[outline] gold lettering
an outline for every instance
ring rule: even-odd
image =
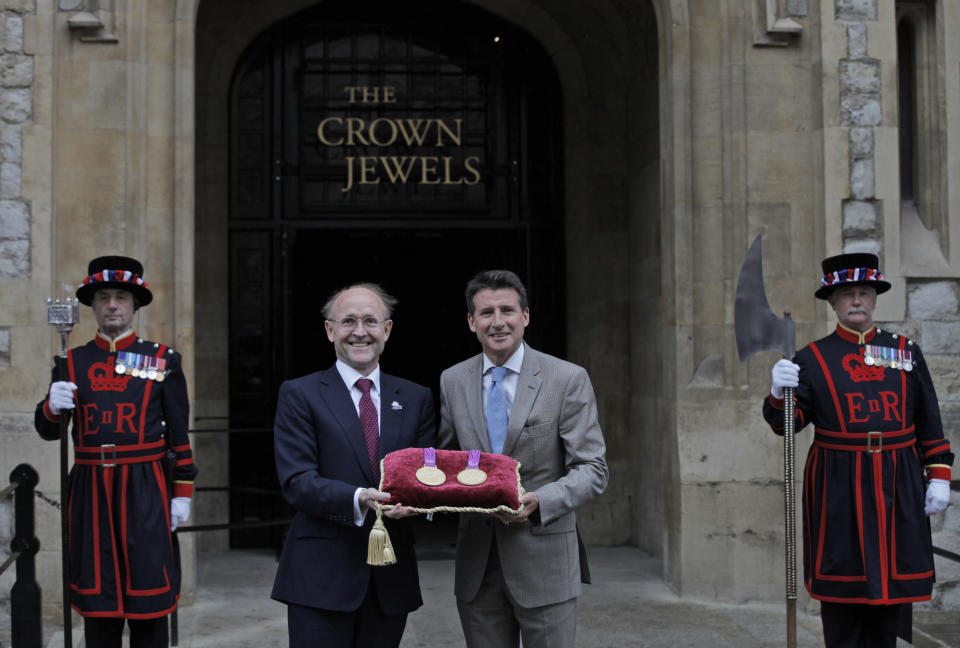
[[[386,147],[391,145],[397,140],[397,128],[395,120],[384,118],[379,118],[371,122],[368,131],[368,135],[371,142],[375,145],[382,147]],[[391,135],[386,141],[378,141],[376,134],[377,129],[379,124],[385,124],[389,127]]]
[[[354,136],[355,135],[360,144],[367,146],[370,142],[365,140],[362,131],[365,124],[364,120],[359,118],[348,118],[347,121],[348,132],[347,137],[347,146],[355,146]]]
[[[353,162],[355,158],[352,156],[346,156],[345,159],[347,163],[347,182],[344,188],[341,189],[341,192],[349,192],[353,185]]]
[[[463,119],[417,118],[399,118],[379,117],[370,122],[360,117],[332,116],[321,120],[317,127],[317,136],[321,145],[345,147],[374,146],[380,149],[403,145],[409,148],[429,146],[428,141],[436,147],[463,146]],[[464,159],[461,170],[454,156],[389,156],[343,156],[346,163],[346,180],[340,192],[347,193],[357,185],[378,185],[383,178],[392,184],[405,184],[412,181],[425,185],[476,185],[482,180],[480,156],[469,156]],[[397,88],[393,86],[360,86],[343,87],[350,104],[398,103]]]
[[[342,118],[336,117],[328,117],[321,121],[318,127],[318,137],[323,144],[327,146],[335,146],[342,145],[343,141],[342,136],[340,139],[333,141],[327,139],[324,134],[325,126],[330,122],[338,123],[342,125]]]
[[[479,156],[470,156],[465,159],[464,163],[465,169],[473,174],[473,179],[464,179],[465,184],[470,185],[476,185],[480,180],[481,176],[479,170],[471,163],[479,163]]]
[[[320,122],[317,130],[320,141],[327,146],[338,146],[373,145],[385,147],[395,144],[399,136],[408,147],[424,146],[432,128],[436,130],[436,146],[441,147],[450,144],[462,146],[462,119],[453,119],[453,126],[439,119],[433,118],[429,119],[413,118],[398,119],[378,118],[368,124],[363,118],[353,117],[345,119],[347,134],[345,143],[343,137],[332,139],[327,126],[344,126],[344,117],[327,117]],[[389,136],[384,138],[383,132],[384,128],[388,129]]]
[[[430,122],[434,120],[412,119],[408,118],[403,120],[399,119],[395,120],[396,124],[408,147],[414,145],[422,146],[425,138],[429,130]],[[426,122],[421,132],[420,124]],[[410,127],[409,132],[406,127]]]
[[[458,146],[460,146],[462,141],[462,119],[459,118],[455,120],[456,126],[456,135],[446,124],[443,120],[435,119],[437,127],[437,146],[444,146],[441,135],[441,130],[445,131],[453,142]]]
[[[436,178],[437,170],[436,166],[438,161],[438,158],[434,156],[425,156],[419,158],[421,165],[421,177],[420,184],[438,184],[441,182],[439,178]],[[428,175],[432,175],[434,179],[428,179]]]
[[[404,156],[400,157],[396,156],[380,157],[382,164],[391,183],[407,183],[413,168],[416,162],[416,158]]]
[[[345,86],[344,91],[349,95],[349,104],[357,103],[358,93],[360,103],[396,103],[396,87],[390,86]]]
[[[451,165],[453,157],[446,156],[441,159],[443,159],[444,171],[444,176],[443,185],[455,185],[463,183],[463,178],[459,178],[455,181],[452,180]]]
[[[389,184],[407,184],[413,176],[415,168],[419,167],[419,176],[416,180],[418,184],[433,185],[437,184],[450,185],[468,184],[473,185],[479,183],[482,176],[478,167],[480,160],[478,156],[467,157],[464,161],[466,176],[457,176],[454,167],[454,158],[450,156],[439,157],[433,156],[362,156],[358,158],[353,156],[346,156],[347,174],[346,183],[341,189],[342,194],[351,191],[355,184],[364,185],[374,185],[382,182],[378,174],[381,166]],[[443,166],[441,178],[439,167],[441,161]],[[353,170],[357,162],[357,171]]]
[[[379,184],[380,179],[376,177],[376,171],[377,157],[371,156],[362,156],[360,159],[360,184]],[[370,179],[370,175],[374,175],[373,179]]]

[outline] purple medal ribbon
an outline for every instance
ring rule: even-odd
[[[446,481],[446,476],[441,470],[436,467],[436,449],[432,448],[423,448],[423,463],[425,464],[416,471],[416,479],[427,486],[438,486],[442,484]]]
[[[457,479],[460,483],[469,486],[475,486],[484,483],[487,478],[487,474],[478,468],[481,455],[481,450],[468,450],[468,463],[466,468],[458,473]]]
[[[481,452],[480,450],[470,450],[468,454],[468,463],[466,467],[476,469],[479,467],[479,463]]]

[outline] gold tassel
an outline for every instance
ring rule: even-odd
[[[388,533],[382,519],[382,508],[377,506],[376,520],[369,535],[368,548],[367,564],[374,566],[383,566],[395,564],[397,562],[395,553]]]

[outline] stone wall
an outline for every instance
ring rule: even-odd
[[[960,284],[956,279],[918,279],[908,281],[906,317],[902,322],[881,323],[881,326],[900,333],[917,342],[924,352],[939,400],[945,435],[950,441],[954,453],[960,455],[960,368],[957,358],[960,353],[960,310],[958,306],[958,292]],[[923,609],[960,611],[960,563],[936,556],[937,581],[932,602],[924,605]],[[935,545],[954,552],[960,544],[960,493],[953,492],[950,506],[943,514],[931,517]],[[960,478],[960,463],[954,462],[953,480]]]
[[[31,208],[22,191],[22,151],[21,140],[23,128],[32,124],[33,110],[34,60],[24,49],[24,17],[36,11],[35,2],[31,0],[1,0],[0,5],[0,286],[11,280],[15,281],[29,278],[31,274]],[[7,305],[0,302],[0,371],[11,366],[12,348],[11,330],[17,323],[16,316]],[[5,499],[0,504],[0,547],[8,548],[13,532],[12,499]],[[12,567],[0,577],[0,606],[5,607],[16,570]],[[5,432],[9,427],[4,414],[0,412],[0,432]],[[0,485],[6,486],[9,472],[0,472]]]
[[[35,3],[31,1],[6,1],[0,3],[2,51],[0,55],[0,280],[27,277],[30,273],[30,205],[23,197],[21,180],[22,172],[21,139],[23,126],[31,124],[34,75],[33,56],[24,52],[24,14],[35,12]]]

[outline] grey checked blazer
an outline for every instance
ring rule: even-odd
[[[589,378],[584,368],[535,350],[524,343],[525,351],[510,417],[503,452],[521,462],[521,483],[527,492],[535,492],[539,500],[539,513],[522,523],[505,525],[489,515],[461,514],[456,555],[455,594],[468,603],[477,595],[490,550],[490,542],[496,541],[504,578],[511,594],[522,607],[537,607],[568,600],[580,594],[582,571],[586,572],[586,564],[581,565],[575,510],[605,490],[609,476],[605,455],[605,444],[598,421],[595,395]],[[482,353],[445,370],[441,376],[441,420],[437,442],[442,448],[491,450],[485,424],[482,401]]]

